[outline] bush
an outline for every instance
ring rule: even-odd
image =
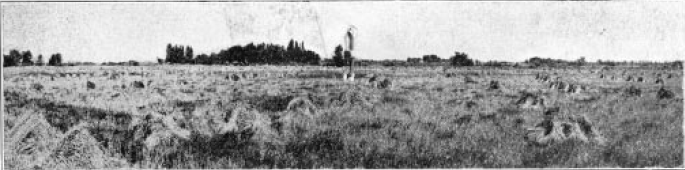
[[[658,90],[657,94],[657,98],[660,99],[669,99],[674,97],[676,95],[671,91],[667,90],[662,87]]]
[[[40,91],[45,88],[44,87],[42,84],[38,83],[33,83],[31,86],[31,88],[36,90],[38,91]]]
[[[488,86],[488,89],[493,90],[501,89],[500,88],[500,83],[497,81],[493,81],[495,80],[491,81],[490,82]]]
[[[91,82],[92,81],[87,81],[87,89],[95,89],[96,86],[95,83]]]

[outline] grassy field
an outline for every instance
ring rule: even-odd
[[[51,169],[90,168],[388,168],[475,168],[592,167],[683,167],[683,70],[664,70],[641,68],[534,69],[411,67],[363,67],[357,69],[355,82],[343,82],[341,78],[342,68],[310,67],[259,67],[181,66],[108,67],[93,66],[89,67],[31,67],[7,68],[3,69],[4,167],[10,169],[42,168]]]

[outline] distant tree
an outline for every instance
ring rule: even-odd
[[[166,57],[165,59],[166,61],[171,63],[173,60],[173,47],[171,43],[169,43],[166,48]]]
[[[194,63],[200,64],[211,65],[212,63],[212,62],[209,55],[205,54],[201,54],[197,56],[195,60],[196,62]]]
[[[586,61],[584,56],[581,56],[580,58],[575,61],[575,65],[580,66],[582,66],[586,64]]]
[[[175,48],[174,56],[176,63],[186,63],[185,53],[185,49],[183,45],[177,45]]]
[[[36,61],[35,65],[39,66],[43,66],[45,64],[44,61],[42,54],[38,56]]]
[[[138,66],[141,64],[137,61],[133,60],[129,60],[127,64],[130,66]]]
[[[419,63],[423,60],[420,58],[413,58],[409,57],[408,59],[407,57],[407,62],[410,63]]]
[[[434,54],[430,54],[432,55],[424,55],[422,58],[423,62],[426,63],[432,63],[439,62],[441,61],[441,57],[440,59],[437,55]]]
[[[186,63],[193,63],[193,59],[194,55],[193,54],[193,50],[191,46],[186,46],[185,52],[184,56]]]
[[[192,61],[192,47],[188,46],[189,47],[185,47],[181,45],[176,45],[168,44],[167,46],[166,53],[166,57],[165,61],[169,63],[188,63]],[[190,51],[188,52],[185,51]]]
[[[532,66],[537,67],[542,65],[546,63],[547,62],[543,59],[537,56],[533,57],[523,62],[525,63],[532,64]]]
[[[62,64],[62,55],[59,53],[58,53],[51,55],[51,56],[48,63],[49,66],[61,66]]]
[[[18,66],[22,57],[21,53],[17,50],[16,49],[12,49],[11,51],[10,49],[9,55],[3,55],[3,67]]]
[[[32,54],[29,50],[22,52],[21,58],[22,62],[21,62],[23,66],[29,66],[33,65]]]
[[[297,41],[294,41],[294,47],[293,51],[300,51],[301,50]]]
[[[8,55],[3,55],[3,67],[5,67],[16,66],[16,62],[13,59],[13,58]]]
[[[488,61],[481,64],[484,66],[488,66],[499,67],[508,65],[505,63],[507,62],[494,61]]]
[[[210,54],[209,57],[211,61],[211,64],[221,64],[220,59],[218,56],[218,54],[213,52],[213,53]]]
[[[292,51],[296,48],[293,47],[295,47],[295,43],[293,39],[291,39],[288,44],[286,48],[286,51]]]
[[[304,62],[305,64],[314,65],[319,65],[321,61],[321,57],[316,53],[312,51],[304,51],[305,60]]]
[[[339,45],[335,48],[333,58],[332,56],[333,64],[334,66],[341,67],[345,65],[345,61],[343,55],[343,47],[340,45]]]
[[[450,62],[452,66],[473,66],[474,64],[474,62],[470,59],[469,59],[467,54],[462,52],[455,52],[454,57],[453,55],[450,59]]]
[[[285,48],[281,45],[262,43],[257,44],[253,43],[249,43],[245,45],[234,45],[227,49],[223,49],[216,53],[211,53],[211,55],[202,54],[201,56],[194,56],[192,46],[182,46],[170,44],[167,45],[167,50],[166,62],[173,63],[213,64],[230,64],[243,65],[266,64],[303,64],[316,65],[320,64],[321,58],[316,52],[307,50],[304,47],[304,42],[298,42],[291,39],[287,47]]]
[[[677,60],[675,61],[670,64],[671,66],[671,67],[679,69],[683,69],[683,61],[681,60]]]

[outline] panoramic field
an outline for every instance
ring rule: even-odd
[[[583,68],[523,69],[480,67],[460,68],[434,67],[357,67],[354,82],[342,82],[343,68],[328,67],[260,66],[241,67],[180,65],[127,67],[109,66],[67,67],[16,67],[3,69],[4,167],[10,169],[42,168],[49,169],[130,167],[135,168],[387,168],[596,167],[683,167],[683,111],[682,70],[607,67]]]

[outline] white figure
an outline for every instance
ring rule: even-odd
[[[356,27],[352,25],[350,25],[350,26],[345,34],[344,39],[344,51],[349,51],[350,55],[353,56],[352,53],[352,52],[354,49],[354,40],[357,35],[356,34]],[[346,80],[353,81],[354,81],[354,71],[353,73],[354,58],[351,58],[351,60],[349,64],[350,65],[349,70],[349,75],[352,76],[348,79]]]

